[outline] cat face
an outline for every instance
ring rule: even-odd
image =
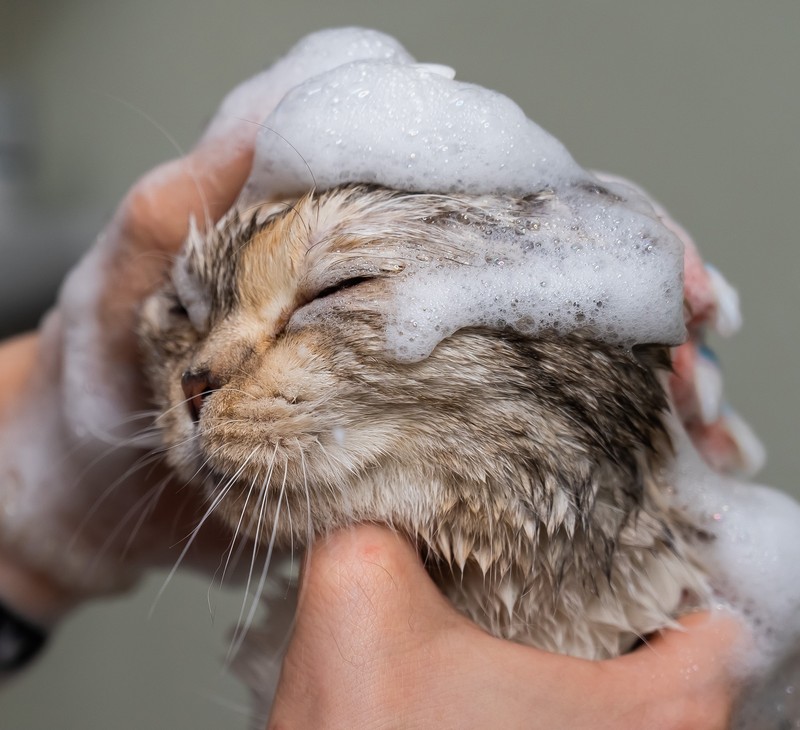
[[[144,305],[142,339],[169,460],[185,479],[203,482],[215,507],[232,525],[257,538],[276,526],[278,539],[300,539],[360,520],[384,521],[426,538],[446,540],[452,528],[473,534],[533,535],[539,528],[591,531],[596,520],[610,536],[641,497],[643,476],[666,439],[660,418],[667,401],[655,375],[656,349],[631,351],[598,342],[585,332],[527,337],[510,330],[467,327],[446,338],[420,362],[400,362],[386,347],[386,331],[407,268],[463,256],[474,228],[548,204],[545,196],[517,200],[408,194],[366,186],[348,186],[286,204],[267,204],[254,211],[235,211],[207,235],[192,234],[167,286]]]

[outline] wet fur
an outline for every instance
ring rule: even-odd
[[[668,364],[668,351],[654,344],[629,350],[595,340],[590,332],[527,337],[511,330],[463,329],[445,340],[422,362],[401,363],[387,354],[383,333],[393,285],[415,253],[458,260],[476,232],[547,212],[557,202],[549,191],[522,199],[412,194],[365,186],[349,186],[291,201],[232,213],[207,235],[192,233],[170,283],[144,307],[141,335],[172,466],[219,498],[216,511],[234,528],[265,544],[273,534],[279,548],[306,544],[315,535],[362,521],[385,522],[415,539],[432,575],[456,606],[493,634],[572,655],[598,659],[618,654],[706,596],[704,577],[692,554],[693,527],[664,505],[662,467],[672,452],[663,422],[668,406],[661,375]],[[182,405],[181,376],[186,371],[209,373],[215,389],[205,398],[197,425]],[[344,279],[356,283],[328,295]]]

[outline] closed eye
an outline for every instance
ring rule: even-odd
[[[369,277],[363,276],[361,277],[354,277],[325,288],[315,295],[314,299],[319,299],[327,297],[344,290],[352,288],[368,281],[370,281],[375,277]]]

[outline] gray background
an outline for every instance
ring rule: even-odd
[[[638,181],[666,205],[694,235],[704,253],[738,286],[746,325],[734,340],[719,344],[730,398],[766,442],[771,458],[760,479],[797,492],[800,451],[797,444],[798,272],[797,222],[800,185],[800,3],[794,0],[747,3],[734,0],[563,2],[434,2],[423,0],[366,4],[337,0],[316,4],[302,0],[262,2],[196,0],[117,2],[102,0],[0,0],[0,83],[15,82],[24,118],[25,158],[15,213],[2,212],[2,331],[23,327],[52,296],[59,269],[78,254],[133,180],[151,166],[189,147],[226,90],[285,51],[303,34],[322,27],[355,24],[375,27],[397,36],[419,60],[451,64],[461,78],[501,90],[516,100],[530,116],[563,140],[581,164],[618,173]],[[5,730],[52,728],[244,728],[243,692],[219,672],[226,645],[225,630],[238,612],[240,596],[226,595],[213,626],[207,605],[208,579],[183,578],[174,582],[149,621],[146,613],[163,578],[155,577],[136,596],[84,608],[62,627],[45,659],[0,695],[0,726]]]

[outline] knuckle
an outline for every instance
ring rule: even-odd
[[[118,216],[123,240],[142,239],[158,239],[158,234],[159,209],[163,208],[163,202],[154,193],[150,178],[151,172],[136,183],[123,200]]]

